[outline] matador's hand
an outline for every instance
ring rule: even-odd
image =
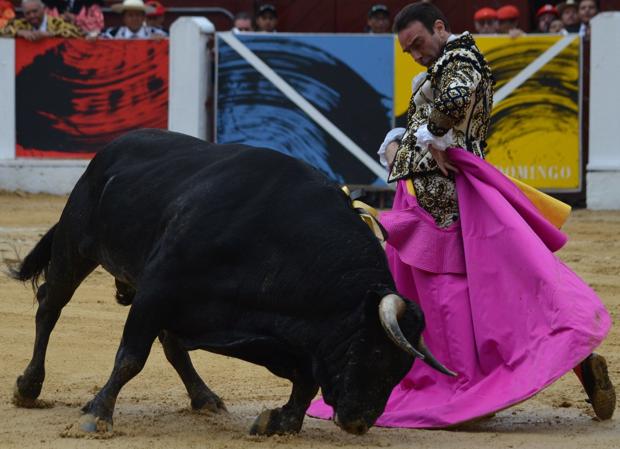
[[[450,160],[446,151],[442,151],[435,148],[429,145],[429,149],[433,157],[437,163],[440,170],[447,177],[450,171],[458,173],[458,169]]]
[[[397,141],[392,141],[387,147],[385,152],[385,156],[388,164],[388,169],[391,170],[395,157],[399,147],[399,142]]]

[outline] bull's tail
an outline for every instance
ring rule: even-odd
[[[54,235],[57,224],[54,224],[47,232],[30,252],[22,261],[18,268],[11,268],[10,273],[11,277],[17,280],[24,282],[31,280],[33,289],[37,289],[41,275],[46,276],[48,267],[51,260],[51,252]]]

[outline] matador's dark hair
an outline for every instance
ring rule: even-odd
[[[408,27],[411,22],[418,21],[422,23],[429,31],[432,35],[434,32],[433,27],[436,20],[441,20],[444,24],[447,31],[450,31],[450,25],[444,13],[433,4],[423,1],[418,1],[418,2],[407,5],[395,16],[393,30],[396,34],[397,33]]]

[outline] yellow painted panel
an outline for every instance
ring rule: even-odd
[[[580,186],[581,173],[580,164],[579,91],[579,40],[576,36],[572,43],[493,108],[487,160],[509,175],[539,189],[552,190],[577,190]],[[477,36],[475,40],[487,59],[497,79],[496,92],[564,36],[523,36],[518,38]],[[411,79],[425,69],[415,63],[409,55],[403,53],[395,38],[395,83],[394,112],[397,117],[406,113],[411,93]]]

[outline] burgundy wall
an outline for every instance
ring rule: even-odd
[[[406,0],[315,0],[311,1],[289,0],[258,1],[254,0],[164,0],[165,6],[182,6],[219,7],[227,9],[234,14],[240,11],[253,11],[256,5],[264,3],[271,3],[276,6],[279,16],[279,23],[278,30],[284,32],[320,32],[324,33],[341,32],[355,33],[364,31],[366,25],[367,13],[371,5],[379,2],[387,5],[391,12],[392,17],[404,6],[411,2]],[[523,11],[522,23],[523,29],[528,29],[529,8],[526,0],[476,0],[472,2],[465,2],[461,0],[435,0],[434,3],[445,12],[455,32],[460,32],[473,29],[472,17],[476,9],[485,6],[499,6],[510,3],[515,5]],[[230,26],[230,21],[222,15],[216,14],[208,16],[218,30],[227,30]],[[169,21],[174,20],[171,15]]]
[[[252,0],[161,0],[166,6],[189,7],[217,7],[224,8],[234,14],[241,11],[251,12],[261,3],[270,3],[275,5],[279,14],[279,23],[278,30],[284,32],[319,32],[324,33],[343,32],[350,33],[363,32],[370,6],[379,2],[387,5],[391,12],[392,18],[405,5],[411,2],[407,0],[276,0],[269,1]],[[508,4],[516,5],[521,11],[521,28],[526,31],[530,31],[534,14],[538,7],[544,3],[558,4],[560,0],[475,0],[471,1],[453,0],[434,0],[435,4],[445,12],[454,32],[473,30],[473,14],[479,8],[488,6],[496,8]],[[223,14],[212,14],[207,17],[214,23],[218,32],[230,29],[231,21]],[[598,0],[602,10],[620,10],[620,0]],[[106,16],[106,23],[117,23],[118,15]],[[171,23],[177,16],[170,13],[166,22]]]

